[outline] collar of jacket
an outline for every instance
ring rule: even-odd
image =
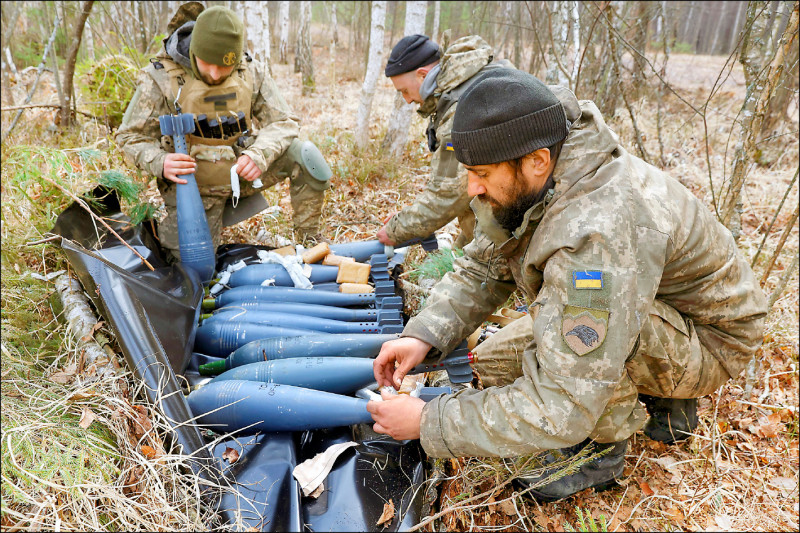
[[[470,206],[476,217],[483,233],[492,241],[496,248],[502,255],[507,257],[512,256],[535,230],[544,215],[547,206],[554,196],[554,190],[550,189],[542,200],[532,206],[527,210],[519,227],[511,233],[499,224],[495,217],[491,207],[488,203],[475,196],[471,202]]]

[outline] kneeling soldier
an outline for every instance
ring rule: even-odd
[[[313,143],[298,140],[298,120],[286,103],[265,65],[243,54],[244,26],[236,14],[228,8],[216,6],[204,10],[199,2],[189,2],[181,7],[170,25],[171,34],[165,41],[165,50],[144,69],[144,75],[127,109],[115,138],[125,154],[139,168],[158,178],[158,187],[166,206],[167,216],[158,227],[161,245],[179,259],[176,205],[176,187],[186,182],[181,175],[194,173],[204,204],[207,219],[215,246],[219,245],[222,227],[239,223],[269,206],[252,183],[259,178],[267,188],[289,176],[294,228],[299,239],[319,240],[319,219],[331,171]],[[161,137],[158,117],[178,111],[196,115],[196,132],[188,136],[190,155],[175,153],[170,137]],[[231,168],[236,163],[241,199],[232,198]]]
[[[661,171],[626,152],[591,101],[578,101],[567,89],[550,89],[526,72],[504,69],[485,73],[461,98],[451,133],[455,156],[468,168],[471,205],[477,219],[476,238],[428,298],[428,305],[407,324],[401,338],[385,343],[373,367],[379,385],[395,385],[434,348],[448,354],[519,287],[531,300],[530,314],[503,329],[480,347],[477,368],[487,388],[438,397],[427,404],[404,394],[368,404],[377,431],[399,439],[420,438],[424,450],[432,457],[485,456],[518,456],[546,450],[545,465],[588,448],[607,453],[582,465],[576,472],[530,491],[542,501],[558,500],[587,488],[608,488],[622,474],[627,440],[645,424],[646,435],[668,443],[688,437],[697,425],[697,398],[712,393],[742,371],[763,339],[766,299],[731,235],[688,189]],[[544,476],[519,479],[528,488],[553,473],[554,465]]]

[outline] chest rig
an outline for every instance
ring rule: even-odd
[[[201,193],[208,193],[210,189],[226,195],[231,193],[230,170],[238,157],[234,148],[243,131],[252,131],[251,112],[254,90],[253,74],[246,63],[241,63],[221,85],[210,86],[196,78],[175,62],[161,59],[171,93],[171,101],[177,96],[182,112],[194,114],[197,123],[194,134],[187,135],[189,154],[196,159],[197,169],[195,174]],[[238,120],[243,113],[244,120]]]

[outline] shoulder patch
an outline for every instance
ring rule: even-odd
[[[580,356],[587,354],[601,346],[607,334],[609,312],[604,310],[570,305],[566,305],[563,312],[562,323],[562,334],[565,342],[573,352]]]
[[[603,271],[585,271],[573,271],[572,278],[574,289],[603,289]]]

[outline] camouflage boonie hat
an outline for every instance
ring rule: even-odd
[[[191,1],[181,5],[167,26],[167,36],[165,40],[184,24],[189,21],[195,21],[200,14],[204,11],[205,7],[199,2],[195,1]]]

